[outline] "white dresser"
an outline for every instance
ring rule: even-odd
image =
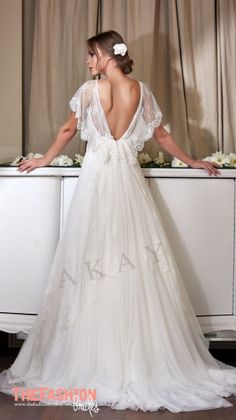
[[[209,176],[205,170],[185,168],[154,169],[144,168],[143,172],[160,212],[167,235],[172,247],[185,284],[200,324],[204,333],[216,330],[236,330],[235,246],[235,187],[236,169],[221,169],[221,176]],[[22,332],[28,333],[37,314],[50,266],[80,171],[80,168],[39,168],[28,174],[19,172],[13,167],[0,167],[0,330],[13,333]]]

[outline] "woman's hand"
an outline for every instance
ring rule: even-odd
[[[26,159],[22,161],[18,164],[18,169],[16,169],[20,172],[27,171],[27,173],[31,172],[34,169],[40,167],[47,166],[47,163],[43,156],[39,158],[34,158]]]
[[[221,174],[221,172],[216,168],[220,168],[220,165],[214,162],[198,160],[193,160],[193,161],[189,166],[193,168],[202,168],[206,170],[209,174],[210,175],[214,175]]]

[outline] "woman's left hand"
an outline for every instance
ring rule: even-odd
[[[193,160],[193,161],[190,165],[190,167],[195,168],[202,168],[206,170],[209,174],[210,175],[214,175],[221,174],[221,172],[216,168],[218,168],[222,167],[218,164],[214,162],[198,160]]]

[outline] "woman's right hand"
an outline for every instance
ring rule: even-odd
[[[208,173],[210,175],[220,175],[221,173],[218,168],[222,168],[221,167],[218,163],[214,162],[199,160],[197,160],[193,159],[191,164],[189,165],[193,168],[199,168],[205,169]]]
[[[22,161],[18,164],[18,169],[16,169],[20,172],[26,171],[28,173],[35,169],[36,168],[45,166],[49,165],[48,164],[43,156],[39,158],[34,158],[26,159]]]

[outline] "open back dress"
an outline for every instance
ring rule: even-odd
[[[167,239],[157,205],[152,196],[141,169],[137,156],[144,146],[144,142],[151,138],[155,127],[160,126],[162,114],[154,96],[146,83],[140,82],[140,101],[128,128],[119,139],[115,139],[110,130],[99,96],[99,81],[90,79],[77,90],[70,101],[70,106],[78,120],[77,128],[81,130],[81,139],[87,142],[86,152],[61,236],[53,259],[40,309],[30,333],[11,367],[0,374],[0,391],[13,395],[12,387],[81,388],[96,389],[96,399],[98,406],[108,406],[114,409],[150,410],[167,409],[172,412],[190,411],[233,406],[224,397],[236,394],[236,368],[218,361],[209,352],[208,342],[202,332],[187,293],[170,244]],[[60,400],[57,404],[72,404],[67,400]],[[46,396],[42,401],[48,402]]]

